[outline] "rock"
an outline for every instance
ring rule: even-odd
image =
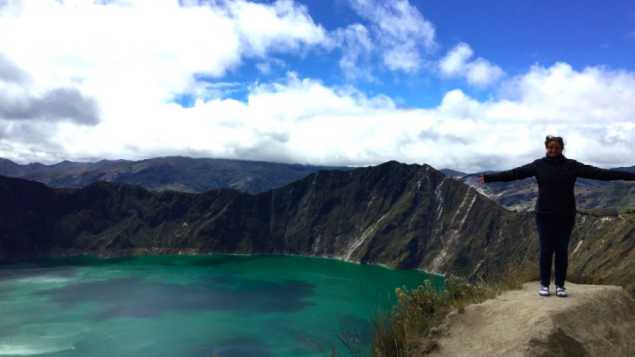
[[[569,296],[565,298],[554,296],[552,284],[552,296],[544,297],[538,295],[539,282],[533,281],[523,284],[522,289],[506,291],[495,298],[480,303],[466,306],[464,313],[452,312],[446,317],[447,329],[446,333],[439,337],[437,348],[428,356],[467,356],[471,357],[482,356],[577,356],[635,356],[635,299],[620,286],[565,283]]]

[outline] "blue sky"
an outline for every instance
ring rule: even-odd
[[[462,41],[469,43],[485,56],[491,58],[510,73],[520,73],[527,70],[528,66],[536,62],[548,64],[558,61],[565,61],[577,69],[585,66],[602,64],[617,67],[632,67],[635,54],[633,44],[632,32],[635,25],[635,7],[630,1],[616,1],[602,2],[586,0],[572,2],[558,1],[530,1],[509,3],[505,1],[472,2],[448,0],[444,1],[417,2],[418,7],[437,25],[440,42],[447,43]]]
[[[0,32],[14,35],[0,37],[0,156],[24,163],[37,161],[51,163],[63,160],[136,159],[166,155],[180,155],[336,165],[366,165],[395,160],[470,171],[506,168],[543,155],[542,141],[547,133],[565,136],[565,154],[602,167],[632,165],[635,122],[635,6],[626,1],[520,2],[334,0],[330,1],[164,0],[8,0],[0,2]]]
[[[534,64],[550,65],[563,60],[577,70],[596,65],[633,70],[635,65],[635,6],[627,1],[602,2],[586,0],[570,2],[536,1],[510,3],[506,1],[492,1],[482,2],[449,0],[445,1],[410,1],[434,26],[439,47],[429,58],[437,57],[459,42],[466,42],[482,56],[495,62],[510,76],[524,73]],[[436,106],[448,90],[459,88],[472,96],[483,99],[496,94],[491,90],[471,87],[462,80],[452,79],[442,79],[423,71],[414,74],[390,71],[378,68],[376,73],[381,82],[353,81],[358,87],[369,93],[386,93],[398,100],[403,106]],[[319,78],[329,85],[342,85],[348,82],[343,76],[337,64],[339,57],[337,52],[326,54],[314,51],[301,58],[293,54],[276,55],[302,76]],[[334,30],[356,22],[369,23],[354,12],[347,0],[329,1],[298,1],[307,7],[314,21],[328,30]],[[229,81],[248,82],[255,80],[268,81],[283,75],[286,68],[279,68],[266,75],[256,69],[257,60],[247,60],[244,65],[230,72],[226,77]],[[244,99],[245,91],[239,91],[231,95]]]

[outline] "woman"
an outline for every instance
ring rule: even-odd
[[[575,220],[576,207],[574,193],[574,185],[577,177],[600,180],[635,180],[635,172],[630,172],[604,169],[584,164],[563,155],[564,142],[561,136],[547,136],[545,140],[546,155],[528,164],[509,170],[479,176],[482,184],[495,181],[511,181],[535,176],[538,184],[539,192],[535,210],[535,219],[540,241],[540,283],[539,296],[550,296],[549,286],[550,282],[552,257],[555,252],[555,277],[556,295],[560,297],[566,297],[567,293],[564,285],[567,270],[569,238],[573,228]]]

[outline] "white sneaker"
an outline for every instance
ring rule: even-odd
[[[567,293],[565,287],[556,287],[556,295],[560,297],[567,297]]]
[[[539,291],[539,295],[544,296],[548,296],[550,295],[549,286],[545,286],[541,284],[540,287]]]

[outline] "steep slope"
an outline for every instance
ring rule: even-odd
[[[416,268],[443,273],[451,272],[470,277],[489,277],[508,265],[531,264],[537,268],[538,243],[533,212],[517,213],[507,210],[460,181],[444,175],[430,166],[389,161],[380,165],[349,170],[322,170],[273,190],[253,195],[230,189],[219,189],[196,194],[169,191],[152,192],[138,186],[98,182],[81,189],[53,189],[39,183],[0,176],[0,262],[50,255],[87,253],[108,256],[123,254],[149,254],[165,252],[185,252],[194,253],[221,252],[263,254],[294,254],[330,257],[356,262],[381,264],[404,268]],[[635,294],[635,214],[604,218],[579,213],[572,237],[569,275],[572,279],[583,277],[613,284],[622,284]]]
[[[355,169],[350,171],[320,171],[283,187],[255,195],[246,194],[230,189],[212,190],[202,194],[189,194],[173,192],[151,192],[135,186],[99,182],[78,190],[55,190],[27,181],[3,178],[5,204],[1,208],[3,217],[7,218],[1,228],[4,234],[3,245],[6,258],[34,254],[48,254],[51,250],[74,249],[103,252],[134,248],[163,248],[194,249],[200,251],[224,251],[322,255],[363,262],[374,262],[407,267],[425,266],[436,271],[457,258],[465,269],[471,267],[479,254],[447,255],[460,246],[459,241],[489,241],[497,232],[480,225],[467,224],[474,219],[487,222],[498,222],[500,216],[513,216],[469,187],[447,177],[427,165],[406,165],[390,161],[376,167]]]
[[[139,161],[119,160],[103,160],[96,162],[77,162],[65,161],[51,165],[36,164],[20,165],[5,159],[0,159],[0,175],[23,178],[41,182],[53,187],[64,187],[79,188],[100,181],[141,185],[146,188],[154,190],[174,190],[186,192],[201,192],[218,188],[232,188],[245,192],[254,193],[263,192],[296,180],[321,169],[337,169],[348,170],[348,167],[336,167],[278,163],[258,161],[171,156],[154,158]]]
[[[537,295],[538,281],[524,283],[522,289],[507,291],[496,297],[478,304],[467,305],[463,313],[452,312],[446,317],[437,349],[430,356],[474,357],[481,356],[574,356],[578,357],[589,356],[623,357],[635,355],[635,300],[619,286],[611,285],[597,285],[568,283],[569,297],[561,298],[553,296],[543,297]]]

